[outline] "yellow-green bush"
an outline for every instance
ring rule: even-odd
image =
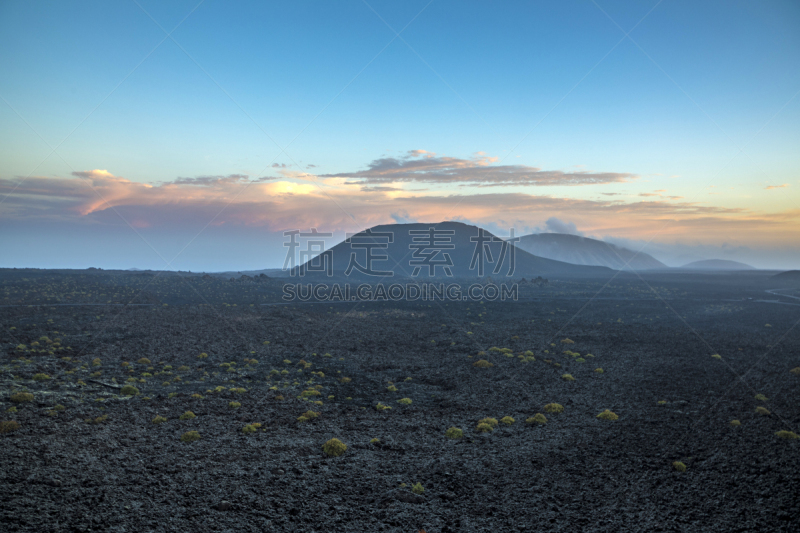
[[[132,385],[124,385],[120,391],[120,394],[126,396],[135,396],[139,394],[140,393],[139,389]]]
[[[545,412],[553,414],[554,413],[561,413],[564,411],[564,407],[560,404],[556,403],[549,403],[544,406],[544,408]]]
[[[575,381],[575,378],[570,374],[564,374],[561,376],[564,380],[569,381]]]
[[[463,438],[463,432],[461,429],[454,427],[450,427],[446,432],[445,434],[448,438],[453,439],[458,439]]]
[[[326,442],[323,446],[323,452],[327,455],[333,457],[337,457],[341,455],[346,451],[347,447],[343,442],[336,438],[332,438]]]
[[[769,410],[761,406],[755,408],[756,413],[763,415],[769,415],[771,414]]]
[[[9,433],[17,430],[20,428],[20,424],[18,422],[11,420],[13,421],[0,421],[0,434]]]
[[[228,406],[231,408],[236,409],[241,407],[241,403],[239,402],[231,401],[233,402],[229,402]]]
[[[48,374],[44,373],[37,373],[32,376],[32,379],[36,381],[46,381],[51,379],[51,378]]]
[[[102,364],[102,363],[101,359],[98,358],[94,358],[92,362],[92,366],[101,366]]]
[[[180,440],[187,443],[194,442],[201,439],[201,437],[198,431],[188,431],[182,435]]]
[[[733,419],[735,420],[731,420],[730,423],[731,426],[740,426],[741,424],[741,422],[737,419]]]
[[[190,420],[196,418],[196,415],[191,411],[186,411],[186,412],[181,415],[180,415],[179,419],[182,420]]]
[[[506,425],[512,425],[515,421],[516,420],[512,417],[510,416],[506,416],[502,418],[501,418],[500,422]]]
[[[790,373],[800,376],[800,367],[796,367],[792,369],[791,368]]]
[[[30,393],[22,392],[11,394],[10,399],[12,402],[19,403],[32,402],[34,399],[34,395]]]
[[[140,364],[144,364],[148,365],[152,363],[151,362],[148,358],[144,357],[142,357],[136,362]]]
[[[380,439],[376,438],[372,438],[370,441],[371,444],[378,444],[380,443]]]
[[[618,415],[607,409],[597,415],[597,419],[598,418],[605,420],[614,421],[618,420]]]
[[[53,409],[56,411],[64,411],[66,407],[60,404],[58,404],[53,407]]]
[[[681,472],[685,472],[687,469],[687,467],[683,462],[679,461],[673,461],[672,465],[677,471]]]
[[[489,424],[492,428],[497,427],[499,423],[497,419],[489,417],[486,418],[482,419],[478,422],[480,423],[478,424],[483,423]]]
[[[796,439],[800,438],[797,434],[791,431],[783,430],[777,432],[774,434],[780,438],[789,439]]]
[[[160,415],[156,415],[152,420],[152,423],[157,424],[163,423],[167,421],[167,418]]]
[[[493,426],[487,423],[479,423],[476,428],[476,431],[481,433],[485,433],[490,432],[494,430]]]
[[[544,424],[548,421],[547,420],[544,414],[538,413],[537,413],[532,417],[530,417],[526,419],[526,423],[531,424]]]
[[[473,366],[480,368],[487,368],[495,366],[491,363],[483,359],[473,362]]]
[[[419,482],[415,484],[413,484],[411,489],[414,494],[421,495],[425,490],[423,486]]]
[[[761,401],[768,401],[768,399],[765,395],[761,394],[757,394],[755,397],[756,400]]]
[[[722,359],[721,355],[717,354],[712,354],[711,357],[717,359],[717,360],[721,360]]]
[[[388,410],[392,408],[379,402],[376,406],[376,410],[381,411]]]
[[[603,372],[604,374],[604,370],[601,368],[596,368],[594,371],[594,372],[602,374]]]
[[[409,398],[401,398],[403,399],[399,399],[397,402],[404,405],[410,405],[412,402],[413,401]]]

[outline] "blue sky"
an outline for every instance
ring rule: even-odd
[[[532,196],[539,211],[498,218],[487,198],[481,208],[432,211],[486,225],[489,221],[535,230],[554,214],[593,236],[645,241],[655,222],[676,218],[709,219],[707,225],[681,223],[656,237],[666,255],[670,247],[695,247],[700,257],[733,245],[760,258],[768,247],[778,265],[798,259],[786,251],[797,246],[800,141],[800,4],[792,2],[513,2],[490,6],[477,2],[288,2],[137,2],[7,2],[0,5],[0,174],[5,185],[0,215],[16,233],[0,229],[0,242],[18,242],[20,234],[48,236],[48,224],[75,226],[74,247],[61,259],[75,265],[102,252],[92,249],[92,231],[111,237],[126,228],[93,219],[85,210],[58,212],[59,193],[41,194],[55,180],[82,180],[76,173],[102,169],[118,180],[157,186],[181,178],[240,175],[308,185],[317,176],[356,173],[380,158],[406,158],[413,149],[470,162],[485,156],[489,166],[516,165],[548,171],[630,174],[634,179],[596,185],[559,184],[493,185],[490,192]],[[201,258],[218,243],[202,234],[177,267],[201,269],[272,266],[280,260],[270,252],[211,265]],[[425,181],[395,184],[406,196],[476,195],[487,191],[485,182],[438,184]],[[247,248],[254,226],[274,236],[293,220],[287,215],[282,221],[241,219],[228,237]],[[304,223],[301,195],[319,193],[318,186],[303,193],[279,187],[260,192],[270,200],[291,193],[298,205],[293,222]],[[190,204],[198,195],[209,201],[207,191],[136,200],[147,205]],[[183,232],[143,221],[141,227],[155,241],[183,241]],[[613,216],[579,206],[612,198],[631,205]],[[338,180],[320,181],[347,202],[370,202]],[[390,222],[393,205],[378,202],[377,212],[362,215],[364,222]],[[119,254],[109,253],[104,266],[158,267],[158,257],[123,265]],[[433,216],[410,200],[399,206],[421,221]],[[131,193],[121,191],[102,208],[140,205],[124,201]],[[657,216],[640,200],[667,197]],[[32,266],[53,266],[31,249]],[[546,211],[540,199],[570,200]],[[39,185],[33,193],[19,183],[29,178]],[[200,232],[208,220],[187,216]],[[709,208],[688,214],[683,203]],[[166,256],[183,247],[164,244]],[[40,193],[41,209],[27,200]],[[143,239],[130,230],[125,239]]]

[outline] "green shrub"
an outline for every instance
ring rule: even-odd
[[[800,438],[797,434],[791,431],[783,430],[777,432],[774,434],[780,438],[789,439],[796,439]]]
[[[615,421],[619,418],[618,415],[607,409],[597,415],[597,418],[610,421]]]
[[[561,376],[564,380],[569,381],[575,381],[575,378],[570,374],[564,374]]]
[[[731,420],[730,423],[731,426],[740,426],[741,424],[741,422],[737,419],[733,419],[735,420]]]
[[[765,395],[761,394],[757,394],[755,397],[756,400],[761,401],[768,401],[768,399]]]
[[[476,431],[481,433],[485,433],[490,432],[494,430],[493,426],[487,423],[479,423],[476,428]]]
[[[345,444],[338,439],[332,438],[325,443],[322,448],[324,453],[329,456],[333,457],[337,457],[342,455],[346,451],[347,447]]]
[[[480,368],[486,368],[493,367],[494,365],[486,360],[482,359],[473,363],[473,366]]]
[[[313,389],[308,389],[303,391],[300,395],[300,397],[304,398],[308,397],[321,396],[321,394],[319,390]]]
[[[572,340],[568,338],[566,338],[562,340],[561,343],[566,344],[572,344],[576,343]]]
[[[9,433],[17,430],[20,428],[20,424],[18,422],[11,420],[13,421],[0,421],[0,434]]]
[[[230,408],[237,409],[241,407],[241,403],[240,402],[231,401],[228,405]]]
[[[372,438],[370,441],[371,444],[380,444],[380,439],[376,438]]]
[[[445,434],[448,438],[453,439],[458,439],[463,438],[463,432],[461,429],[454,427],[450,427],[446,432]]]
[[[194,442],[201,439],[201,437],[198,431],[188,431],[182,435],[180,440],[187,443]]]
[[[92,362],[92,366],[101,366],[102,364],[102,363],[101,359],[98,358],[94,358]]]
[[[148,358],[144,357],[141,357],[137,362],[137,363],[147,365],[151,364],[151,362]]]
[[[492,428],[497,427],[499,423],[497,419],[489,417],[482,419],[478,422],[480,423],[484,423],[489,424]]]
[[[413,401],[409,398],[401,398],[403,399],[399,399],[397,402],[404,405],[410,405],[412,402]]]
[[[204,352],[202,352],[197,356],[198,358],[203,359],[208,358],[208,354]]]
[[[760,406],[755,408],[756,413],[763,415],[769,415],[771,414],[770,411],[763,407]]]
[[[506,425],[512,425],[515,421],[515,419],[510,416],[505,416],[499,421],[502,423]]]
[[[376,406],[376,410],[381,411],[388,410],[392,408],[379,402]]]
[[[526,419],[526,423],[531,424],[544,424],[548,421],[547,420],[544,414],[538,413],[537,412],[534,416]]]
[[[681,472],[685,472],[687,469],[687,467],[683,462],[679,461],[673,461],[672,465],[677,471]]]
[[[139,389],[132,385],[124,385],[120,391],[121,396],[122,395],[129,396],[135,396],[139,394],[140,393]]]
[[[390,392],[397,392],[398,390],[396,386],[392,385],[391,385],[386,389]]]
[[[159,415],[157,415],[152,419],[152,423],[157,424],[159,424],[167,421],[167,418]]]
[[[196,415],[191,411],[186,411],[186,412],[181,415],[180,415],[179,419],[182,420],[190,420],[196,418]]]
[[[604,370],[601,368],[596,368],[594,371],[594,372],[599,373],[604,373]]]
[[[246,434],[253,433],[257,432],[258,427],[260,427],[260,423],[259,425],[253,424],[249,424],[245,426],[244,426],[242,430],[242,432]]]
[[[553,414],[556,413],[561,413],[564,411],[564,407],[560,404],[556,403],[549,403],[544,406],[544,408],[545,412]]]
[[[12,402],[19,403],[32,402],[34,399],[34,395],[30,393],[22,392],[11,394],[10,399]]]
[[[56,404],[53,409],[56,411],[64,411],[66,407],[60,404]]]
[[[32,376],[33,381],[46,381],[51,379],[51,378],[48,374],[44,373],[37,373]]]
[[[93,419],[86,419],[85,422],[92,424],[100,424],[106,422],[108,419],[108,415],[103,415]]]
[[[791,368],[790,373],[800,376],[800,367],[796,367],[792,369]]]
[[[717,360],[721,360],[722,359],[721,355],[717,354],[712,354],[711,357],[717,359]]]
[[[411,489],[414,494],[421,495],[425,490],[423,486],[419,482],[415,484],[413,484]]]
[[[204,399],[204,398],[201,394],[195,393],[196,394],[192,394],[191,397],[197,399]]]

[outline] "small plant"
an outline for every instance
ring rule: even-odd
[[[540,413],[536,413],[533,417],[530,417],[526,419],[526,423],[531,424],[544,424],[548,421],[547,420],[544,414]]]
[[[159,415],[157,415],[152,419],[152,423],[157,424],[163,423],[167,421],[167,418]]]
[[[98,358],[94,358],[92,362],[92,366],[101,366],[102,364],[102,363],[101,359]]]
[[[404,405],[410,405],[412,402],[413,401],[409,398],[401,398],[403,399],[399,399],[397,402]]]
[[[502,423],[506,425],[512,425],[515,421],[515,419],[513,417],[509,416],[505,416],[499,421]]]
[[[12,402],[19,403],[32,402],[34,399],[34,395],[30,393],[22,392],[11,394],[10,399]]]
[[[246,434],[253,433],[257,432],[258,428],[259,426],[260,428],[260,424],[249,424],[245,426],[244,426],[242,430],[242,432]]]
[[[381,411],[388,410],[392,408],[379,402],[376,406],[376,410]]]
[[[32,376],[33,381],[46,381],[51,379],[51,376],[45,373],[37,373]]]
[[[800,376],[800,367],[796,367],[792,369],[791,368],[790,373]]]
[[[476,428],[476,431],[482,433],[486,433],[491,432],[495,429],[494,428],[493,426],[487,423],[479,423]]]
[[[598,416],[596,417],[604,420],[615,421],[619,418],[618,415],[607,409],[597,415]]]
[[[602,374],[603,372],[604,374],[604,370],[601,368],[596,368],[594,371],[594,372]]]
[[[486,360],[482,359],[473,363],[473,366],[480,368],[486,368],[493,367],[494,365]]]
[[[179,419],[182,420],[190,420],[196,418],[196,415],[191,411],[186,411],[186,412],[181,415],[180,415]]]
[[[346,451],[347,447],[345,444],[338,439],[332,438],[325,443],[322,448],[324,453],[329,456],[333,457],[337,457],[342,455]]]
[[[735,420],[731,420],[730,423],[731,426],[740,426],[741,424],[741,422],[737,419],[733,419]]]
[[[787,439],[796,439],[800,438],[800,436],[794,432],[785,430],[782,430],[777,432],[774,434],[780,438]]]
[[[755,408],[756,413],[763,415],[769,415],[771,414],[769,410],[761,406],[759,406]]]
[[[554,413],[561,413],[564,411],[564,407],[560,404],[554,403],[549,403],[544,406],[544,408],[545,412],[553,414]]]
[[[321,394],[318,390],[314,389],[308,389],[303,391],[300,395],[300,397],[305,398],[310,397],[321,396]]]
[[[658,403],[658,405],[666,405],[667,403],[667,401],[665,400],[660,400],[656,403]]]
[[[352,379],[348,377],[342,377],[338,380],[343,384],[348,383],[352,381]]]
[[[241,407],[241,402],[231,401],[228,405],[230,408],[237,409]]]
[[[13,421],[0,421],[0,434],[10,433],[19,429],[21,425],[17,422],[12,420]]]
[[[391,385],[386,389],[390,392],[397,392],[398,390],[396,386],[392,385]]]
[[[137,362],[138,364],[149,365],[151,364],[151,362],[148,358],[144,357],[142,358],[140,358]]]
[[[99,416],[94,419],[85,419],[85,422],[92,424],[100,424],[106,422],[108,418],[108,415],[101,415],[103,416]]]
[[[135,396],[139,394],[140,393],[139,389],[132,385],[124,385],[120,391],[120,394],[126,396]]]
[[[380,444],[380,439],[376,438],[372,438],[370,441],[371,444]]]
[[[181,441],[187,443],[194,442],[201,439],[201,437],[198,431],[189,431],[184,433],[181,437]]]
[[[448,438],[453,439],[459,439],[463,438],[463,432],[461,429],[454,427],[450,427],[446,432],[445,434]]]
[[[578,358],[574,360],[579,363],[584,363],[585,361],[585,359],[581,357],[578,357]]]
[[[561,376],[564,380],[569,381],[575,381],[575,378],[570,374],[564,374]]]
[[[572,340],[568,338],[566,338],[562,340],[561,343],[566,344],[572,344],[576,343]]]
[[[687,467],[683,462],[679,461],[673,461],[672,466],[679,472],[685,472],[687,469]]]
[[[16,406],[12,406],[5,411],[9,413],[13,413],[17,412],[17,408]]]
[[[53,407],[53,410],[58,411],[63,411],[65,410],[65,406],[61,405],[62,404],[58,404]]]
[[[765,395],[761,394],[757,394],[755,397],[756,400],[761,401],[768,401],[768,399]]]
[[[415,484],[413,484],[411,489],[414,494],[421,495],[425,490],[423,486],[419,482]]]
[[[712,354],[711,357],[717,359],[717,360],[721,360],[722,359],[721,355],[717,354]]]
[[[208,358],[208,354],[204,352],[203,352],[196,356],[200,359],[204,359]]]
[[[197,393],[191,395],[191,398],[200,399],[204,399],[204,398],[201,394]]]

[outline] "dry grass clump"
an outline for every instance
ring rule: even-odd
[[[768,399],[765,395],[761,394],[757,394],[755,397],[756,400],[761,401],[768,401]]]
[[[570,374],[564,374],[561,376],[564,380],[569,381],[575,381],[575,378]]]
[[[607,409],[597,415],[598,416],[596,417],[604,420],[615,421],[619,418],[618,415]]]
[[[33,381],[46,381],[51,379],[51,376],[45,373],[37,373],[32,376]]]
[[[297,418],[298,422],[306,422],[312,419],[317,418],[320,414],[319,412],[315,412],[310,410],[308,410],[299,417]]]
[[[548,421],[547,420],[544,414],[540,413],[536,413],[533,417],[530,417],[526,419],[526,423],[531,424],[544,424]]]
[[[497,427],[499,423],[497,419],[489,417],[479,420],[479,424],[486,423],[484,424],[489,424],[492,428]]]
[[[139,394],[140,392],[138,388],[132,385],[124,385],[120,391],[120,394],[126,396],[135,396]]]
[[[322,448],[324,453],[329,456],[333,457],[337,457],[342,455],[346,451],[347,447],[345,444],[338,439],[332,438],[325,443]]]
[[[721,360],[722,359],[721,355],[717,354],[712,354],[711,357],[717,359],[717,360]]]
[[[308,389],[303,391],[300,395],[300,397],[304,398],[308,397],[321,396],[321,394],[318,390],[314,389]]]
[[[397,392],[398,390],[398,388],[392,384],[386,389],[390,392]]]
[[[204,398],[201,394],[197,393],[195,393],[191,395],[191,398],[200,399],[204,399]]]
[[[492,425],[485,423],[479,423],[476,428],[476,431],[482,433],[487,433],[493,431],[494,427]]]
[[[594,371],[594,372],[602,374],[603,372],[604,374],[604,370],[601,368],[596,368]]]
[[[685,472],[687,469],[687,467],[683,462],[679,461],[675,461],[671,464],[675,469],[676,470],[680,472]]]
[[[148,365],[151,364],[151,360],[145,357],[142,357],[136,362],[140,364],[144,364]]]
[[[167,418],[160,415],[156,415],[152,420],[152,423],[157,424],[163,423],[167,421]]]
[[[512,425],[515,421],[516,420],[512,417],[510,416],[506,416],[502,418],[501,418],[500,422],[506,425]]]
[[[392,408],[379,402],[376,406],[376,410],[381,411],[388,410]]]
[[[180,415],[179,419],[182,420],[190,420],[196,418],[196,415],[191,411],[186,411],[186,412],[181,415]]]
[[[246,434],[258,432],[256,431],[261,427],[261,423],[252,423],[243,427],[242,431]]]
[[[208,358],[208,354],[204,352],[203,352],[196,356],[200,359],[203,359]]]
[[[445,434],[448,438],[453,439],[458,439],[463,438],[463,432],[461,429],[454,427],[450,427],[446,432]]]
[[[494,365],[486,360],[482,359],[473,363],[473,366],[480,368],[486,368],[493,367]]]
[[[774,434],[780,438],[787,439],[796,439],[800,438],[800,436],[794,432],[785,430],[782,430],[777,432]]]
[[[198,431],[188,431],[182,435],[180,440],[187,443],[194,442],[201,439],[201,437]]]
[[[415,484],[413,484],[411,489],[414,494],[421,495],[425,490],[423,486],[419,482]]]
[[[401,398],[403,399],[399,399],[397,402],[404,405],[410,405],[412,402],[413,401],[409,398]]]
[[[10,395],[10,399],[12,402],[19,403],[31,402],[34,400],[34,396],[32,393],[21,392]]]
[[[740,426],[741,424],[741,422],[737,419],[733,419],[735,420],[731,420],[730,423],[731,426]]]
[[[761,406],[755,408],[756,413],[763,415],[769,415],[771,414],[769,410]]]
[[[240,408],[242,403],[233,401],[231,402],[229,402],[228,406],[231,408],[236,409]]]
[[[98,358],[94,358],[92,362],[92,366],[101,366],[102,364],[102,363],[101,359]]]
[[[545,412],[553,414],[556,413],[561,413],[564,411],[564,407],[560,404],[556,403],[549,403],[544,406],[544,408]]]
[[[17,422],[12,420],[10,421],[0,421],[0,434],[10,433],[19,429],[21,425]]]
[[[566,338],[562,340],[561,343],[566,344],[572,344],[576,343],[572,340],[568,338]]]
[[[343,384],[348,383],[352,381],[352,379],[348,377],[342,377],[338,380]]]

